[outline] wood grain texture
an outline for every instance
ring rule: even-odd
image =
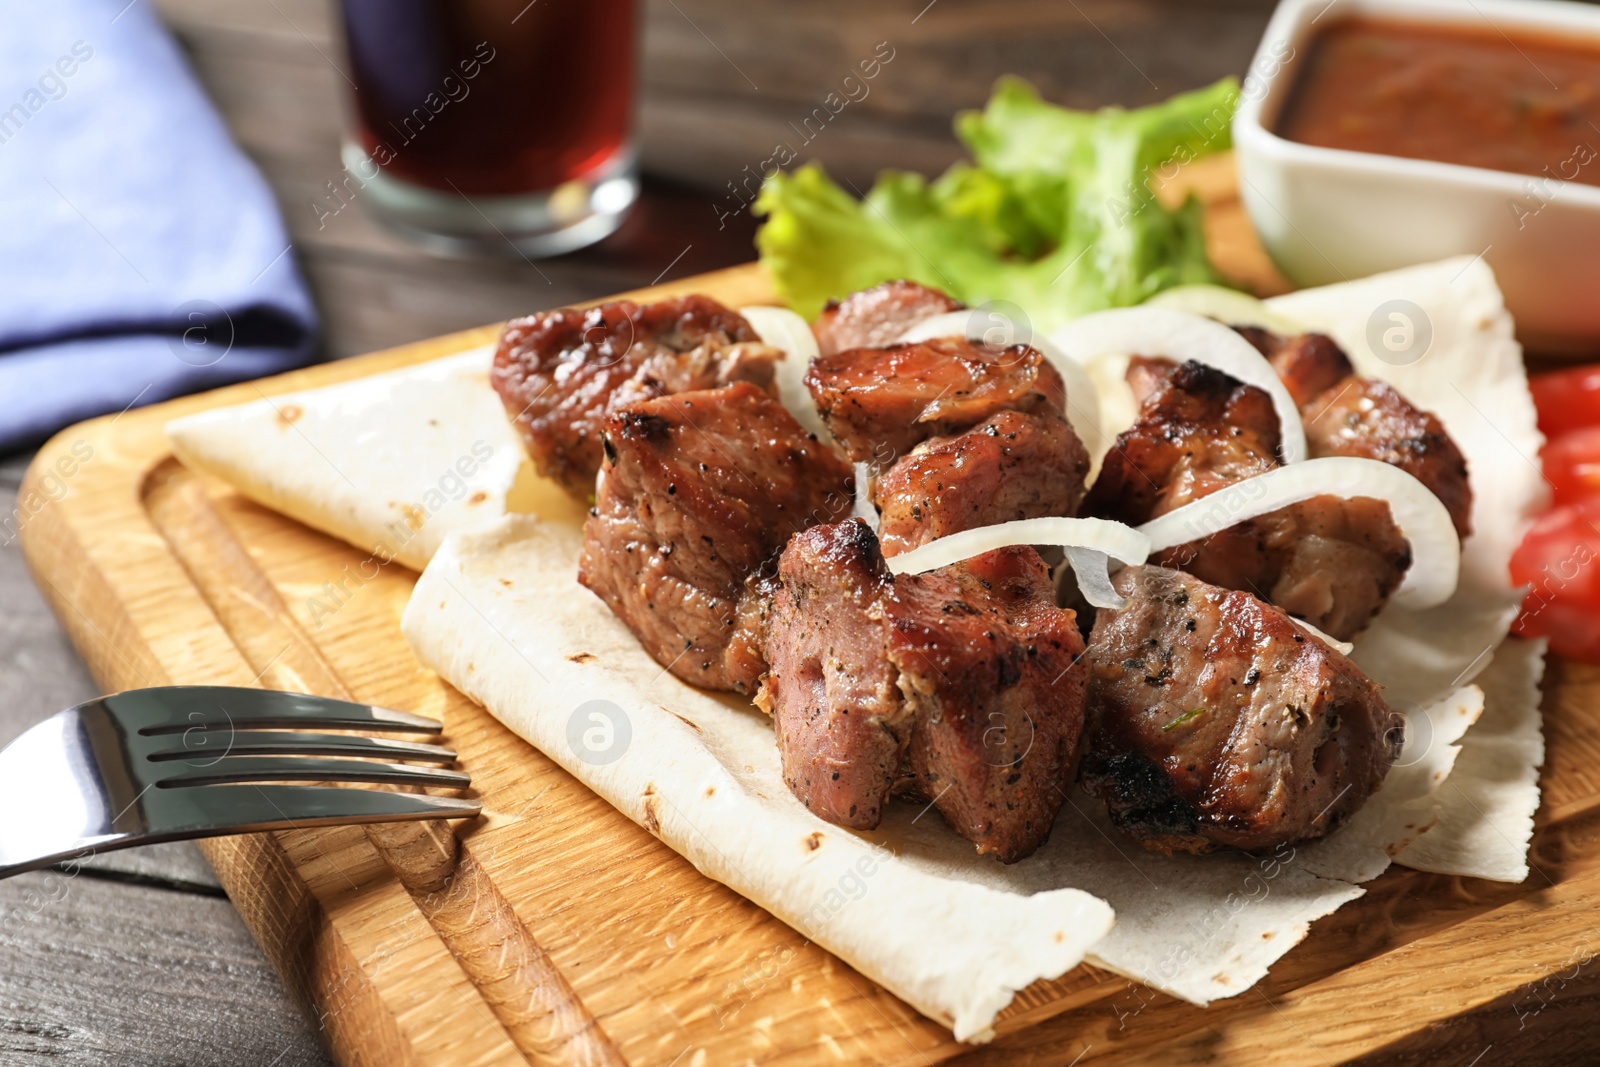
[[[31,508],[24,508],[16,493],[25,467],[21,462],[0,467],[0,520],[9,520],[0,530],[0,603],[6,607],[0,614],[0,745],[5,743],[50,714],[99,694],[97,688],[54,621],[26,572],[17,537],[18,528],[25,525]]]
[[[282,1052],[281,1064],[306,1067],[327,1062],[316,1037],[231,906],[223,900],[216,876],[192,843],[178,842],[107,854],[86,862],[78,878],[48,871],[0,883],[0,1061],[9,1064],[145,1064],[233,1061],[258,1067]],[[7,531],[0,534],[0,745],[51,714],[101,693],[30,580],[15,538]],[[0,516],[18,516],[23,462],[0,463]],[[220,1050],[209,1036],[225,1031],[236,1054]]]
[[[614,1048],[514,913],[489,876],[471,858],[461,858],[452,828],[440,822],[368,826],[366,836],[426,921],[435,930],[517,1048],[536,1064],[611,1065],[621,1062]],[[263,686],[301,690],[347,699],[356,699],[289,611],[275,587],[213,509],[201,483],[179,465],[168,462],[146,481],[144,499],[152,520],[223,627],[232,634]]]
[[[87,872],[73,876],[47,870],[0,881],[0,1061],[11,1067],[91,1067],[104,1064],[240,1064],[312,1067],[327,1062],[317,1040],[296,1011],[284,1010],[278,978],[249,937],[233,907],[220,898],[104,881]]]

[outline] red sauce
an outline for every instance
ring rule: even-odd
[[[1600,43],[1541,36],[1513,30],[1352,18],[1333,24],[1313,39],[1275,130],[1284,138],[1307,144],[1600,184]]]
[[[631,126],[634,70],[635,0],[346,0],[340,4],[349,51],[358,133],[364,149],[387,173],[449,193],[501,195],[543,191],[600,170],[625,146]]]

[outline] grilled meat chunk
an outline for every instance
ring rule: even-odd
[[[1115,577],[1115,586],[1130,601],[1123,610],[1100,609],[1089,640],[1089,728],[1081,778],[1086,791],[1106,802],[1113,822],[1152,849],[1201,853],[1222,847],[1256,850],[1323,836],[1351,817],[1379,787],[1400,749],[1404,721],[1382,701],[1378,688],[1348,659],[1296,625],[1286,614],[1246,593],[1218,588],[1189,575],[1157,566],[1128,567]]]
[[[585,310],[564,308],[512,321],[503,329],[490,377],[539,472],[581,495],[591,494],[602,460],[601,433],[607,413],[625,404],[652,397],[715,387],[742,380],[770,389],[779,350],[761,344],[758,335],[741,316],[706,296],[690,295],[641,306],[629,301],[614,301]]]
[[[1397,588],[1411,562],[1410,546],[1393,522],[1387,503],[1376,499],[1320,496],[1237,525],[1204,541],[1180,545],[1157,554],[1154,562],[1186,571],[1214,584],[1253,593],[1339,640],[1349,640],[1363,631]]]
[[[1202,540],[1176,546],[1158,554],[1154,562],[1184,570],[1208,582],[1253,593],[1341,640],[1361,632],[1398,586],[1411,562],[1410,550],[1382,500],[1318,497],[1236,525]],[[1267,394],[1212,368],[1190,362],[1161,377],[1144,364],[1129,369],[1151,384],[1136,423],[1116,440],[1082,511],[1136,525],[1277,466],[1278,422]]]
[[[1133,394],[1136,404],[1142,405],[1149,396],[1158,390],[1177,368],[1177,364],[1165,358],[1133,355],[1125,372],[1125,378]]]
[[[766,657],[766,629],[768,613],[776,590],[776,558],[770,558],[756,573],[747,577],[735,610],[732,629],[722,658],[725,688],[746,695],[755,695],[768,668]]]
[[[821,818],[860,830],[875,827],[892,792],[932,801],[957,832],[1006,863],[1028,856],[1045,840],[1072,774],[1082,732],[1085,669],[1074,614],[1056,607],[1047,568],[1032,548],[1007,548],[923,575],[892,577],[869,528],[856,520],[808,530],[792,539],[780,559],[777,590],[767,618],[767,652],[771,666],[758,701],[773,714],[787,784]]]
[[[870,528],[857,520],[813,527],[791,539],[779,560],[777,586],[767,615],[766,652],[770,667],[757,701],[772,715],[786,783],[813,813],[834,824],[862,830],[876,827],[903,765],[911,733],[910,716],[898,684],[899,672],[888,656],[893,632],[886,604],[895,600],[895,580],[887,569]]]
[[[950,533],[1016,519],[1073,515],[1082,499],[1089,461],[1086,449],[1065,418],[1050,412],[1002,411],[960,435],[929,440],[904,457],[875,482],[874,499],[881,516],[879,533],[883,554],[893,556]]]
[[[1430,488],[1446,507],[1461,539],[1470,535],[1471,490],[1465,458],[1436,415],[1418,409],[1385,382],[1356,375],[1348,358],[1333,340],[1325,335],[1310,333],[1286,338],[1255,327],[1238,330],[1268,358],[1301,410],[1310,457],[1345,456],[1374,459],[1402,468]]]
[[[939,291],[908,280],[892,280],[853,294],[841,301],[830,301],[812,327],[822,357],[857,348],[882,347],[897,342],[906,331],[919,322],[932,316],[962,309],[964,305]]]
[[[894,634],[889,656],[900,671],[900,686],[917,724],[910,741],[908,793],[933,802],[956,831],[977,845],[978,851],[1011,863],[1030,855],[1045,841],[1075,772],[1083,732],[1087,666],[1074,612],[1057,607],[1048,567],[1032,547],[1013,547],[987,553],[950,567],[896,580],[897,600],[889,612]]]
[[[747,579],[775,557],[792,533],[848,512],[852,500],[851,471],[839,458],[803,430],[782,406],[753,384],[742,382],[716,389],[683,393],[637,402],[610,413],[603,424],[605,461],[596,501],[586,524],[578,580],[601,597],[659,663],[683,680],[710,688],[749,691],[758,671],[745,630],[759,620],[759,603],[740,611]]]
[[[1407,471],[1429,488],[1445,506],[1461,539],[1471,534],[1472,495],[1465,458],[1436,415],[1418,410],[1387,383],[1353,375],[1319,395],[1302,411],[1310,456],[1350,456],[1379,460]]]
[[[1303,410],[1317,396],[1354,374],[1354,369],[1346,355],[1329,336],[1318,333],[1308,333],[1287,337],[1280,336],[1262,328],[1245,326],[1234,328],[1267,358],[1299,408]]]
[[[1120,435],[1104,459],[1100,474],[1084,502],[1083,513],[1137,525],[1248,477],[1276,468],[1279,439],[1278,419],[1267,394],[1206,365],[1190,362],[1151,380],[1136,423]],[[1130,378],[1148,373],[1150,360],[1130,364]]]
[[[929,438],[963,432],[1002,410],[1065,412],[1065,387],[1059,373],[1040,352],[1024,344],[998,348],[959,338],[942,338],[919,343],[854,349],[815,359],[804,380],[825,423],[854,462],[873,460],[884,466]]]

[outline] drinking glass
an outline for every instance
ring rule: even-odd
[[[593,243],[615,230],[639,194],[633,128],[636,38],[636,0],[339,0],[352,92],[339,204],[348,196],[364,198],[379,221],[424,244],[447,253],[517,252],[525,256],[552,256]]]

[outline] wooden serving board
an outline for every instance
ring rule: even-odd
[[[176,415],[368,375],[488,343],[497,331],[487,327],[85,423],[62,433],[41,451],[20,493],[23,549],[43,592],[106,690],[172,683],[250,684],[343,696],[440,717],[487,813],[473,825],[305,830],[213,840],[202,846],[249,927],[343,1064],[473,1065],[615,1063],[675,1065],[1172,1063],[1325,1064],[1356,1062],[1569,1063],[1582,1055],[1600,1010],[1600,672],[1553,662],[1547,683],[1548,761],[1530,879],[1515,887],[1391,868],[1363,898],[1321,921],[1254,991],[1201,1010],[1089,966],[1023,991],[1001,1018],[995,1043],[971,1048],[749,902],[710,880],[413,660],[398,625],[415,577],[397,565],[372,570],[366,554],[310,530],[185,469],[170,455],[161,428]],[[1219,266],[1261,288],[1282,287],[1243,221],[1225,162],[1194,175],[1208,208],[1208,234]],[[754,264],[633,294],[637,299],[701,290],[733,306],[772,300],[765,278]]]

